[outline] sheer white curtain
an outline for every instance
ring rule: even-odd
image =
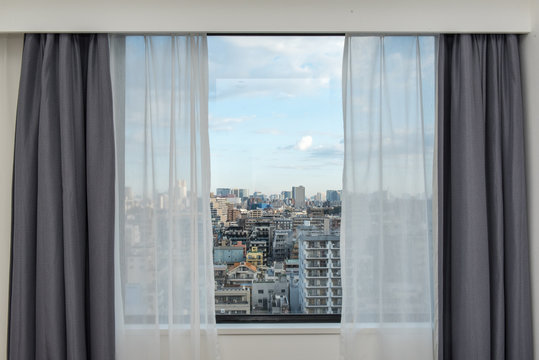
[[[346,36],[343,69],[343,94],[345,141],[345,159],[343,181],[343,214],[341,232],[342,275],[343,293],[341,357],[347,360],[359,359],[378,360],[433,360],[433,310],[432,189],[433,146],[434,134],[434,37],[388,37]]]
[[[209,202],[210,176],[208,129],[208,74],[207,41],[205,36],[111,36],[111,61],[115,106],[115,126],[117,146],[117,168],[116,298],[117,358],[127,360],[152,359],[217,359],[214,299],[214,285],[212,259],[212,237]]]

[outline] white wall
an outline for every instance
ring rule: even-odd
[[[526,120],[525,126],[527,166],[528,215],[529,226],[532,292],[533,313],[534,357],[539,359],[539,220],[539,120],[539,24],[539,0],[531,0],[532,29],[531,33],[523,37],[521,59],[524,97]]]
[[[155,31],[217,32],[221,31],[276,32],[312,31],[317,32],[369,31],[376,32],[527,32],[530,26],[529,15],[529,0],[92,0],[1,0],[0,5],[0,32],[12,32],[25,31],[44,32],[65,31],[69,32],[84,31],[99,31],[103,32],[122,31],[136,32]]]
[[[289,335],[220,335],[219,338],[222,360],[277,360],[337,360],[339,357],[339,344],[340,338],[338,334],[298,335]]]
[[[8,301],[9,285],[10,255],[11,213],[11,196],[13,156],[16,107],[20,69],[20,62],[22,51],[22,35],[6,35],[0,35],[0,167],[4,170],[0,171],[0,358],[5,358],[6,350],[7,328]]]

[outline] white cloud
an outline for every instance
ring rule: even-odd
[[[215,98],[220,101],[225,100],[231,97],[260,97],[281,99],[312,95],[316,94],[321,89],[329,88],[329,78],[288,78],[284,79],[270,78],[244,78],[242,79],[217,79],[215,82]]]
[[[279,135],[283,135],[284,133],[282,130],[273,128],[263,128],[265,129],[260,129],[255,131],[255,133],[265,135],[275,135],[275,136]]]
[[[242,123],[249,120],[256,118],[254,115],[250,116],[234,117],[216,117],[209,115],[209,126],[210,130],[215,131],[229,131],[233,130],[233,125]]]
[[[284,97],[290,97],[307,92],[312,94],[332,86],[339,86],[342,70],[343,37],[286,37],[280,36],[254,37],[231,36],[233,37],[219,37],[210,39],[210,83],[213,91],[219,92],[218,98],[225,96],[243,96],[254,93],[259,95],[267,91],[269,85],[277,85]],[[215,80],[231,80],[240,79],[234,88],[222,89],[215,89]],[[257,80],[248,84],[242,82],[247,79]],[[281,80],[278,84],[270,84],[273,79]],[[275,86],[268,89],[276,90]]]
[[[308,136],[303,136],[300,140],[296,145],[296,149],[301,150],[299,151],[304,151],[308,149],[312,146],[313,140],[311,136],[307,135]]]

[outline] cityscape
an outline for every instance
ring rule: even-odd
[[[120,250],[124,292],[124,315],[127,323],[146,323],[158,315],[160,321],[167,321],[170,293],[178,294],[184,291],[193,291],[191,274],[187,271],[200,254],[214,261],[205,271],[214,275],[214,299],[206,298],[204,302],[214,302],[217,315],[341,314],[343,294],[341,276],[341,190],[331,190],[308,197],[304,186],[295,186],[276,194],[267,195],[241,188],[219,188],[206,199],[192,197],[185,181],[178,181],[168,192],[158,193],[151,199],[133,193],[130,187],[125,188],[124,214],[120,214],[119,236],[124,239]],[[354,267],[361,269],[354,298],[361,304],[360,315],[366,321],[379,321],[382,315],[385,321],[430,322],[429,302],[431,289],[430,264],[432,225],[430,217],[432,199],[416,195],[394,196],[385,191],[350,195],[349,201],[370,209],[367,216],[357,216],[353,239],[364,244],[352,253],[355,261],[347,264],[349,272]],[[192,216],[193,201],[199,204],[206,203],[211,213],[211,230],[207,219]],[[191,304],[180,296],[174,306],[174,316],[188,316]],[[412,263],[406,263],[406,253],[414,253]],[[381,275],[387,280],[381,288],[377,280]],[[210,243],[213,248],[211,253],[205,250]],[[384,263],[379,262],[382,250]],[[198,231],[201,235],[191,236]]]
[[[319,193],[306,199],[304,186],[295,186],[278,194],[267,195],[256,192],[250,195],[248,189],[228,188],[217,188],[215,193],[210,196],[214,245],[215,305],[217,314],[229,315],[296,314],[340,314],[342,305],[340,250],[341,190],[327,190],[325,194]]]

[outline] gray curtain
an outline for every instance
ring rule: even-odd
[[[16,128],[13,186],[12,268],[11,273],[8,359],[114,359],[114,145],[108,40],[106,35],[34,35],[25,36]]]
[[[522,96],[518,37],[514,35],[441,35],[439,41],[438,78],[438,159],[439,211],[439,360],[492,359],[532,360],[532,335],[526,197]]]

